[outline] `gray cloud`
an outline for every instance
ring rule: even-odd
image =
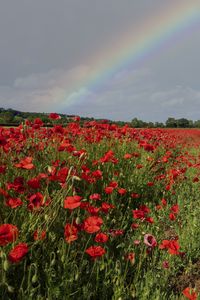
[[[0,41],[1,45],[0,60],[0,106],[9,107],[29,111],[53,111],[114,119],[129,120],[135,116],[147,120],[165,120],[169,115],[177,117],[185,116],[189,118],[198,119],[198,109],[200,102],[200,72],[199,63],[200,37],[199,33],[200,25],[199,21],[186,32],[182,33],[176,40],[170,41],[161,49],[135,67],[119,70],[108,81],[101,84],[95,89],[88,84],[89,79],[96,70],[92,59],[113,45],[118,43],[125,34],[133,28],[137,28],[138,24],[144,24],[147,18],[165,10],[166,5],[173,7],[174,3],[184,2],[184,0],[153,0],[149,1],[143,0],[56,0],[20,0],[16,1],[8,0],[0,0]],[[114,52],[118,51],[117,46]],[[101,63],[106,65],[106,61]]]

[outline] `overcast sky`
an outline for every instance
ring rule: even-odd
[[[174,3],[185,0],[43,0],[0,0],[0,107],[17,109],[23,111],[54,112],[118,120],[130,120],[135,117],[151,121],[163,121],[172,116],[179,118],[184,117],[195,120],[200,118],[200,16],[195,25],[179,35],[177,39],[167,44],[154,54],[149,56],[139,64],[117,70],[115,74],[95,90],[87,82],[90,72],[94,71],[95,65],[90,65],[91,57],[99,56],[124,36],[131,26],[135,28],[144,24],[147,18],[156,17],[156,12],[164,12],[166,4],[173,9]],[[187,0],[194,3],[200,0]]]

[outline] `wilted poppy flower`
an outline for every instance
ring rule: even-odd
[[[153,248],[157,246],[157,242],[154,236],[150,234],[145,234],[144,237],[144,244],[149,247]]]
[[[33,237],[35,241],[40,240],[44,240],[46,236],[46,231],[45,230],[39,231],[41,230],[35,230],[33,234]]]
[[[139,245],[141,243],[140,240],[134,240],[133,244],[134,242],[134,245]]]
[[[92,246],[88,248],[88,250],[87,248],[85,252],[90,255],[93,259],[97,259],[95,258],[100,257],[107,252],[106,251],[106,250],[100,246]]]
[[[135,263],[135,253],[133,252],[128,253],[125,257],[128,261],[129,260],[132,265]]]
[[[131,228],[135,230],[136,229],[139,227],[139,224],[135,223],[134,222],[131,226]]]
[[[113,237],[119,236],[124,234],[124,230],[122,229],[110,229],[110,232]]]
[[[164,269],[168,269],[169,267],[169,262],[167,261],[163,261],[162,266]]]
[[[10,251],[10,253],[8,255],[8,260],[13,263],[17,263],[21,261],[23,258],[28,252],[28,245],[25,243],[21,243],[17,245]]]
[[[15,225],[9,224],[3,224],[1,225],[0,226],[0,246],[5,246],[10,243],[14,242],[17,238],[19,233],[18,229]]]

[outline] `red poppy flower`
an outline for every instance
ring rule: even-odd
[[[109,238],[108,235],[107,235],[103,233],[99,233],[97,234],[96,234],[95,238],[95,242],[104,243],[106,243],[107,242]]]
[[[89,196],[91,197],[88,197],[92,200],[96,200],[94,201],[98,200],[101,200],[101,195],[96,193]]]
[[[32,188],[32,189],[36,189],[40,188],[40,180],[37,178],[33,178],[27,181],[28,186]]]
[[[13,182],[8,182],[7,185],[7,189],[10,190],[12,189],[13,190],[16,192],[21,194],[24,193],[25,189],[24,184],[24,178],[20,176],[21,177],[16,177]]]
[[[135,223],[134,222],[131,226],[131,228],[135,230],[136,229],[139,227],[139,224]]]
[[[115,206],[111,204],[109,204],[105,202],[103,202],[101,206],[101,210],[105,213],[108,213],[109,209],[115,208]]]
[[[135,168],[139,169],[143,168],[143,165],[139,164],[135,166],[137,167]]]
[[[5,174],[6,168],[6,166],[0,166],[0,174]]]
[[[56,113],[50,113],[49,115],[49,119],[56,120],[61,119],[61,116]]]
[[[1,225],[0,226],[0,246],[5,246],[10,243],[14,242],[17,238],[19,234],[18,228],[14,225],[10,224],[3,224]]]
[[[127,191],[127,190],[123,188],[119,188],[121,189],[118,189],[118,193],[121,195],[125,195]]]
[[[3,190],[5,189],[0,188],[0,195],[2,195],[6,197],[7,199],[9,197],[9,193],[8,195],[7,191]]]
[[[140,198],[140,195],[136,193],[132,193],[131,196],[133,199],[136,199]]]
[[[175,255],[179,255],[180,254],[179,250],[180,246],[178,242],[179,241],[173,240],[163,240],[159,247],[161,249],[168,249],[169,254]]]
[[[23,203],[21,199],[19,198],[10,198],[12,197],[8,198],[7,202],[6,200],[6,205],[12,208],[16,208],[22,205]]]
[[[77,232],[78,234],[78,229],[73,225],[69,223],[68,222],[65,226],[64,232],[65,240],[69,243],[70,243],[78,239]]]
[[[118,187],[118,183],[116,181],[112,181],[109,183],[109,187],[117,188]]]
[[[104,189],[104,190],[106,194],[112,194],[112,193],[114,189],[115,188],[109,186]]]
[[[154,183],[152,182],[148,182],[147,184],[149,187],[154,186]]]
[[[166,199],[163,198],[161,201],[162,205],[165,206],[167,205],[167,203]]]
[[[106,250],[100,246],[92,246],[88,248],[88,250],[87,248],[85,252],[90,255],[93,259],[97,259],[95,258],[100,257],[106,253]]]
[[[131,154],[127,153],[124,155],[124,159],[129,159],[133,156]]]
[[[10,252],[8,256],[8,260],[13,263],[17,263],[21,261],[28,252],[28,245],[25,243],[21,243],[17,245],[16,245]]]
[[[192,289],[188,287],[186,288],[182,291],[182,292],[185,297],[190,300],[196,300],[198,295],[196,295],[198,294],[194,292],[193,289]]]
[[[175,214],[178,214],[179,210],[179,208],[178,204],[174,205],[170,208],[170,210],[171,212]]]
[[[92,171],[92,176],[93,176],[98,179],[101,179],[102,178],[102,174],[103,174],[101,170],[97,170],[93,172]]]
[[[101,208],[98,208],[90,205],[85,209],[92,215],[97,215],[100,209]]]
[[[32,211],[33,210],[37,210],[41,208],[42,205],[43,207],[44,203],[44,196],[39,192],[38,192],[34,194],[29,197],[28,200],[29,200],[28,209]]]
[[[172,213],[169,214],[169,219],[172,221],[176,220],[176,215]]]
[[[15,167],[20,168],[21,168],[29,170],[34,168],[34,165],[32,163],[33,158],[31,157],[27,157],[23,159],[17,164],[15,164]]]
[[[81,118],[79,117],[81,116],[77,116],[73,117],[73,119],[75,122],[79,122]]]
[[[155,223],[154,222],[154,219],[151,217],[147,217],[146,216],[145,221],[151,224]]]
[[[68,196],[64,201],[64,206],[65,210],[67,208],[71,210],[72,210],[80,206],[81,205],[81,201],[82,197],[76,195],[74,196]]]
[[[84,230],[89,233],[94,233],[100,230],[100,228],[103,223],[103,222],[102,218],[101,218],[97,216],[90,216],[92,217],[88,217],[84,222]]]

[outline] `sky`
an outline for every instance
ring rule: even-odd
[[[188,22],[187,26],[176,33],[171,32],[171,36],[165,39],[162,46],[158,46],[155,39],[155,48],[152,52],[147,43],[146,55],[135,60],[135,54],[128,56],[129,60],[125,63],[124,50],[130,50],[130,45],[139,44],[140,28],[144,37],[148,37],[148,25],[155,20],[161,20],[156,23],[165,37],[162,21],[162,17],[167,9],[172,12],[186,0],[48,0],[0,0],[0,107],[17,109],[22,111],[43,112],[53,112],[107,119],[129,121],[136,117],[146,121],[164,121],[169,117],[194,119],[200,119],[200,5],[199,0],[190,0],[191,6],[197,4],[197,16],[194,22]],[[152,39],[155,32],[151,32]],[[112,61],[113,56],[117,59]],[[181,16],[181,12],[176,15]],[[169,26],[171,20],[169,16]]]

